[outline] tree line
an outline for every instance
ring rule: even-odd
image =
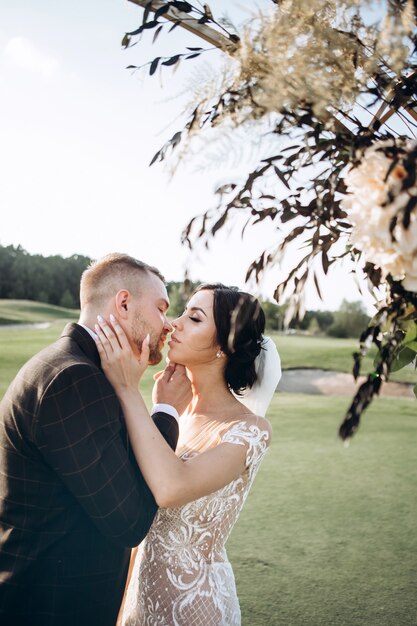
[[[20,246],[0,246],[0,299],[21,299],[32,300],[75,309],[79,309],[79,284],[82,273],[93,259],[80,255],[74,255],[65,258],[59,255],[47,256],[30,254]],[[292,320],[289,327],[290,330],[340,337],[357,337],[367,326],[369,319],[360,301],[354,302],[343,301],[339,311],[308,310],[302,320]],[[187,299],[199,282],[193,281],[170,281],[167,285],[170,301],[170,316],[175,318],[183,312]],[[266,325],[269,330],[284,331],[284,321],[287,305],[264,300],[262,304],[266,317]]]
[[[67,258],[57,255],[44,257],[38,254],[33,255],[29,253],[20,246],[0,246],[0,299],[27,299],[70,308],[79,308],[79,284],[81,275],[91,260],[88,256],[74,255]]]

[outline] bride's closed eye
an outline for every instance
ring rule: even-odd
[[[200,322],[203,321],[198,318],[192,317],[190,314],[189,318],[191,321],[196,322]],[[183,310],[182,316],[186,315],[188,306]]]

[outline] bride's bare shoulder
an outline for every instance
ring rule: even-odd
[[[261,431],[265,431],[268,432],[270,438],[272,435],[272,426],[269,420],[265,417],[252,414],[252,415],[249,419],[250,423],[251,423],[258,427]]]
[[[271,440],[272,436],[272,427],[270,421],[266,418],[262,416],[259,416],[253,413],[247,413],[234,423],[236,424],[240,424],[240,426],[244,426],[250,431],[259,432],[263,434],[266,433],[266,438],[269,444]]]

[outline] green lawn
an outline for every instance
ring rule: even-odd
[[[417,405],[413,399],[376,399],[363,416],[361,427],[347,449],[335,436],[351,398],[281,394],[275,396],[269,412],[274,434],[273,443],[261,468],[238,523],[228,543],[228,552],[233,565],[242,608],[243,626],[415,626],[417,622],[417,541],[415,529],[417,514],[416,483]],[[284,367],[319,367],[349,371],[351,366],[351,353],[356,347],[356,340],[341,340],[275,335]],[[59,335],[66,321],[63,317],[46,329],[0,329],[0,394],[4,390],[22,363],[34,353]],[[153,374],[157,367],[146,372],[144,383],[145,395],[149,403]],[[68,319],[76,319],[76,312],[69,313]]]
[[[78,318],[78,311],[57,306],[26,300],[18,300],[0,299],[0,324],[33,323],[39,322],[54,321],[58,319]]]
[[[74,321],[69,319],[50,322],[51,326],[46,329],[13,328],[3,327],[0,326],[0,397],[2,397],[8,385],[18,370],[30,357],[57,338],[60,334],[67,321]]]
[[[417,575],[417,540],[415,529],[417,514],[416,484],[417,480],[416,448],[417,430],[416,407],[413,400],[378,399],[369,409],[358,432],[347,449],[334,436],[346,405],[346,399],[282,394],[277,394],[270,410],[274,439],[237,525],[228,543],[229,556],[234,566],[244,625],[252,626],[414,626],[417,622],[417,597],[415,590]]]
[[[27,359],[43,347],[58,337],[62,329],[68,321],[77,321],[78,311],[25,301],[20,309],[20,301],[0,300],[0,321],[8,315],[8,321],[35,322],[50,322],[51,326],[46,329],[17,328],[0,325],[0,397],[3,395],[11,379]],[[283,368],[320,368],[350,373],[352,368],[352,354],[357,348],[357,341],[353,339],[337,339],[321,337],[310,337],[270,333],[278,347],[281,356]],[[417,375],[414,369],[410,368],[394,373],[391,380],[416,383]],[[366,357],[361,373],[367,373],[373,370],[371,358]],[[15,301],[16,307],[11,306]]]

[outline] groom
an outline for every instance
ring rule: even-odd
[[[58,340],[35,356],[22,368],[10,386],[0,406],[0,626],[114,626],[123,594],[131,547],[138,545],[148,531],[156,512],[155,501],[139,470],[130,449],[120,405],[112,388],[102,372],[94,338],[94,328],[98,314],[108,319],[111,313],[118,318],[135,352],[139,356],[143,339],[150,333],[150,363],[155,364],[162,360],[161,350],[167,335],[172,329],[166,317],[169,302],[163,278],[158,270],[126,255],[110,254],[89,267],[82,276],[80,289],[81,313],[79,324],[68,324]],[[184,368],[170,366],[165,372],[153,416],[157,426],[172,448],[176,446],[178,435],[177,418],[192,396]]]

